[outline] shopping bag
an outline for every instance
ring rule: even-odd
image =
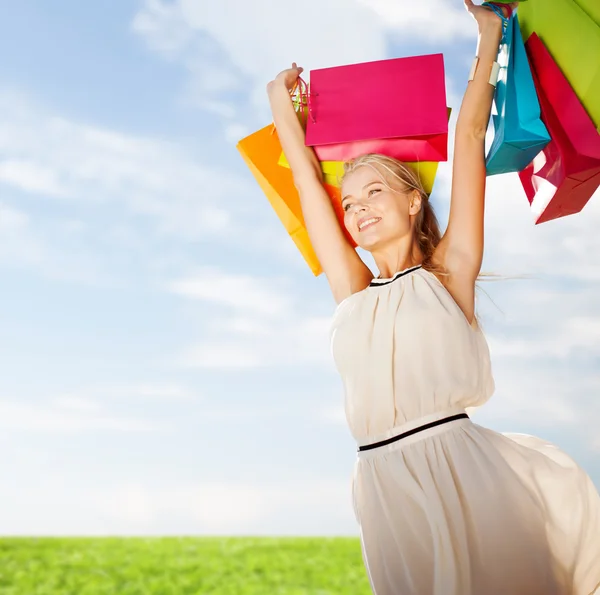
[[[343,162],[321,162],[321,168],[323,175],[323,182],[336,187],[340,187],[340,180],[343,173]],[[278,164],[282,167],[289,168],[289,163],[283,152],[279,156]]]
[[[550,136],[540,117],[540,106],[524,44],[519,27],[518,18],[515,13],[509,20],[505,36],[498,58],[501,69],[494,97],[495,112],[492,117],[494,126],[494,137],[486,159],[486,172],[489,176],[502,173],[521,172],[550,141]]]
[[[278,165],[278,160],[282,151],[281,145],[276,131],[271,124],[239,141],[237,145],[238,150],[265,194],[275,212],[315,276],[321,275],[322,269],[309,238],[305,225],[299,195],[295,187],[291,170]],[[325,184],[326,190],[331,199],[335,211],[343,231],[353,247],[357,246],[352,240],[343,223],[344,216],[339,189]]]
[[[552,139],[545,149],[519,175],[532,209],[536,224],[580,212],[600,185],[600,135],[567,80],[538,36],[534,32],[525,43],[540,101],[542,117]]]
[[[431,194],[438,167],[438,162],[409,162],[404,164],[411,167],[421,182],[427,194]],[[324,161],[320,163],[324,182],[331,185],[339,188],[341,180],[344,174],[344,161]],[[279,159],[278,164],[283,167],[289,168],[289,164],[283,152],[282,152]]]
[[[438,167],[438,162],[431,162],[426,161],[422,162],[403,162],[413,169],[420,180],[427,194],[431,194],[437,173]],[[340,181],[344,172],[344,161],[320,161],[324,182],[333,186],[340,187]],[[278,161],[279,165],[289,168],[289,164],[283,152],[282,152]],[[451,118],[452,109],[447,106],[447,120]],[[301,118],[300,121],[304,126],[306,123],[306,118]]]
[[[309,114],[306,133],[306,145],[313,147],[319,161],[347,161],[366,153],[380,153],[405,161],[447,161],[448,126],[443,54],[428,55],[384,60],[314,70],[310,71]]]
[[[575,0],[576,4],[600,27],[600,2],[597,0]]]
[[[439,162],[404,162],[404,164],[412,169],[420,180],[427,194],[431,194],[437,173]],[[326,161],[321,163],[321,168],[328,180],[336,179],[334,185],[339,187],[344,171],[344,162]]]
[[[518,9],[521,30],[525,41],[534,32],[538,35],[569,82],[572,88],[590,116],[596,127],[600,127],[600,26],[597,21],[600,3],[598,0],[532,0],[520,5]]]

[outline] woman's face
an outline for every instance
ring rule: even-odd
[[[372,252],[411,233],[411,217],[417,214],[420,208],[420,198],[417,192],[403,189],[399,180],[391,180],[384,178],[383,171],[375,165],[371,166],[364,165],[360,167],[345,177],[342,186],[342,206],[344,210],[344,223],[350,234],[358,246]]]

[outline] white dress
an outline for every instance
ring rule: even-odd
[[[358,453],[353,483],[353,503],[360,529],[363,557],[375,595],[589,595],[600,587],[600,496],[588,476],[570,457],[548,442],[527,435],[503,435],[473,423],[470,419],[460,419],[417,433],[387,445]],[[418,266],[396,274],[392,279],[374,280],[370,287],[345,299],[337,308],[332,325],[332,351],[345,388],[347,421],[358,445],[372,444],[487,402],[494,389],[487,343],[476,323],[471,324],[436,276]]]

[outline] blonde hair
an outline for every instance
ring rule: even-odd
[[[380,154],[366,154],[344,164],[344,173],[340,182],[348,175],[361,167],[371,167],[382,178],[382,182],[391,190],[397,192],[398,188],[392,188],[386,178],[376,166],[387,172],[392,179],[399,182],[403,190],[407,191],[414,190],[419,193],[421,201],[421,208],[415,220],[414,236],[423,255],[422,267],[438,274],[444,274],[443,270],[432,262],[432,256],[441,239],[441,234],[438,221],[427,194],[417,173],[410,167],[396,159]]]

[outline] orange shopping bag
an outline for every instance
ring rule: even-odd
[[[238,142],[237,148],[257,181],[266,195],[274,210],[315,276],[322,274],[322,269],[309,239],[301,209],[300,197],[295,187],[291,170],[278,164],[282,149],[276,130],[272,123]],[[327,184],[323,184],[330,197],[338,219],[351,245],[355,246],[343,224],[344,213],[341,204],[340,189]]]

